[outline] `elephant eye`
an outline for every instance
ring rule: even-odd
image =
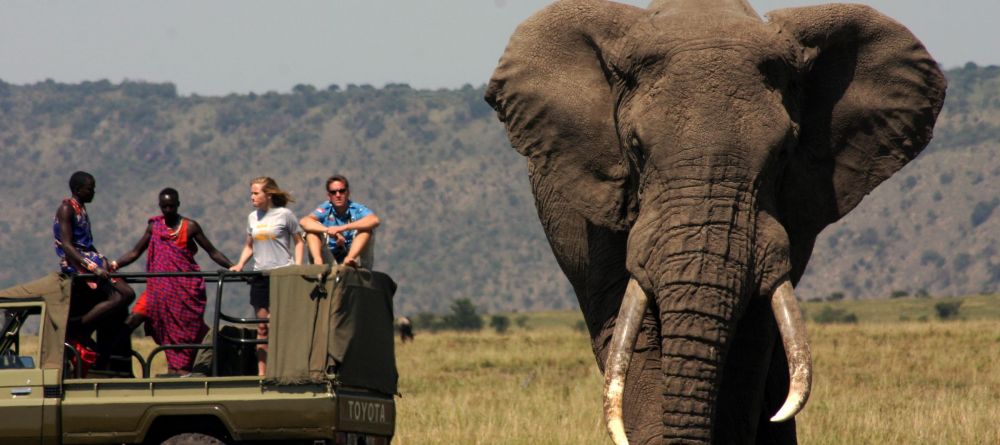
[[[646,157],[643,151],[643,145],[641,139],[633,130],[627,138],[628,146],[626,152],[630,162],[630,165],[638,172],[642,171],[644,167]]]
[[[782,58],[771,58],[763,61],[759,66],[760,71],[763,76],[765,84],[770,88],[782,90],[788,87],[790,82],[793,80],[791,75],[794,71],[790,65]]]

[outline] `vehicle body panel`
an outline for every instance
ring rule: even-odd
[[[65,354],[43,340],[44,332],[58,334],[61,346],[65,317],[46,314],[47,305],[68,305],[63,278],[51,277],[0,291],[0,311],[33,309],[32,316],[45,321],[35,328],[40,332],[24,334],[37,344],[30,357],[21,356],[22,346],[7,346],[0,356],[8,360],[0,365],[0,444],[138,444],[151,440],[155,443],[170,435],[187,432],[220,435],[231,441],[270,441],[277,443],[296,440],[340,443],[346,438],[349,444],[366,436],[369,443],[387,443],[394,434],[395,406],[393,396],[371,388],[348,386],[335,375],[320,375],[306,380],[267,378],[255,376],[207,376],[136,378],[75,378],[74,372],[67,372],[73,354]],[[373,365],[391,367],[391,372],[382,373],[395,379],[394,346],[375,343],[376,347],[389,347],[388,360]],[[334,296],[342,275],[336,275],[336,282],[323,283]],[[22,333],[13,328],[11,333],[2,335],[20,341]],[[213,426],[213,431],[199,430],[207,418]],[[33,298],[35,288],[48,293],[46,298]],[[337,274],[347,274],[347,281],[354,272],[341,270]],[[390,299],[387,317],[392,320]],[[314,269],[304,269],[315,278]],[[11,328],[0,320],[3,330]],[[64,314],[64,308],[51,314]]]

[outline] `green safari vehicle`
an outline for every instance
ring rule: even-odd
[[[137,353],[116,359],[137,363],[142,375],[84,375],[77,365],[82,362],[76,350],[65,342],[65,329],[72,297],[70,278],[54,274],[0,291],[0,444],[235,444],[248,443],[381,445],[390,443],[394,433],[398,374],[394,354],[392,300],[396,285],[386,274],[347,267],[290,266],[270,271],[271,285],[267,376],[240,375],[236,362],[251,360],[256,341],[250,330],[239,325],[255,325],[258,319],[233,317],[222,313],[223,283],[242,281],[253,272],[236,273],[224,271],[194,273],[216,281],[215,313],[210,321],[210,338],[202,344],[159,346],[144,357]],[[150,364],[156,355],[169,348],[198,348],[202,371],[183,378],[150,376]],[[128,282],[142,282],[148,277],[172,274],[114,274]]]

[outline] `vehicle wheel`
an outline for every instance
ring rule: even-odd
[[[170,437],[163,441],[160,445],[227,445],[223,441],[215,437],[209,435],[198,433],[181,433]]]

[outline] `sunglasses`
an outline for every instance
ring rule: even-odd
[[[336,189],[328,190],[328,194],[332,195],[345,194],[346,194],[347,190],[346,188],[341,188],[343,189]]]

